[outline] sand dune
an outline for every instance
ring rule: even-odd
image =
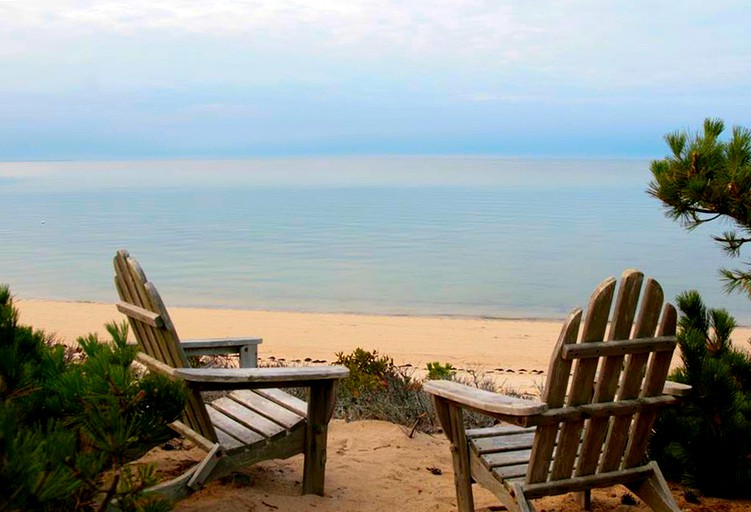
[[[533,387],[541,384],[561,321],[497,320],[486,319],[327,314],[209,309],[173,308],[169,309],[182,339],[249,335],[264,337],[259,356],[293,361],[307,358],[332,361],[338,351],[348,352],[356,348],[375,349],[394,358],[396,363],[424,367],[428,361],[449,362],[458,367],[487,371],[498,380],[515,387]],[[213,512],[310,510],[339,512],[352,511],[447,511],[456,510],[449,446],[443,435],[417,434],[411,439],[399,425],[373,421],[346,422],[335,419],[330,428],[326,496],[299,496],[303,462],[299,456],[283,461],[269,461],[244,470],[232,480],[212,483],[177,505],[176,511],[208,510]],[[22,322],[46,330],[68,344],[84,333],[99,332],[106,340],[105,322],[122,319],[112,304],[17,300]],[[182,471],[201,455],[197,450],[165,451],[157,448],[149,456],[167,474]],[[626,489],[617,486],[594,493],[594,510],[647,510],[642,505],[635,507],[619,504]],[[719,501],[703,498],[699,506],[686,503],[679,488],[674,492],[683,510],[751,510],[751,503]],[[539,500],[538,510],[578,510],[573,495]],[[486,490],[475,488],[477,511],[501,510],[498,501]],[[746,346],[751,330],[744,328],[736,330],[737,345]]]
[[[243,470],[232,478],[214,482],[179,503],[175,510],[179,512],[294,511],[307,510],[319,512],[377,512],[390,511],[421,512],[425,511],[448,512],[457,511],[449,446],[443,435],[431,436],[417,432],[411,439],[402,427],[382,421],[360,421],[349,423],[335,419],[330,426],[325,496],[300,495],[302,472],[302,455],[283,461],[268,461]],[[643,503],[632,506],[622,505],[621,500],[628,492],[624,487],[616,486],[593,491],[593,512],[616,511],[626,512],[649,510]],[[674,494],[682,510],[702,511],[719,510],[738,512],[751,509],[751,501],[733,502],[702,498],[700,505],[687,503],[680,488],[674,487]],[[574,494],[536,500],[538,511],[579,511]],[[198,451],[188,452],[156,450],[149,456],[163,467],[180,467],[180,461],[199,455]],[[482,487],[474,486],[475,508],[480,512],[503,510],[499,501]]]

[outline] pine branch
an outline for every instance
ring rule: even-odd
[[[121,465],[117,463],[113,463],[113,467],[114,475],[113,480],[99,507],[98,512],[105,512],[112,501],[114,497],[118,487],[121,475]]]

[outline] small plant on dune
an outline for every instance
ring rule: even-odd
[[[338,353],[336,363],[346,366],[350,371],[350,376],[342,381],[337,398],[337,416],[350,420],[365,419],[378,419],[411,426],[421,423],[427,423],[423,430],[432,430],[432,405],[429,398],[422,390],[421,383],[412,377],[410,372],[396,366],[391,358],[375,351],[368,351],[358,348],[349,354]]]
[[[414,369],[400,368],[394,364],[392,358],[380,354],[376,351],[367,351],[359,348],[348,354],[338,353],[336,364],[342,364],[350,370],[350,376],[342,382],[337,397],[336,416],[350,420],[375,419],[388,421],[409,427],[413,430],[432,432],[437,430],[437,422],[431,397],[422,388],[422,380],[414,376]],[[456,380],[455,370],[450,364],[430,363],[427,370]],[[494,420],[487,416],[471,413],[465,416],[470,427],[491,426]]]
[[[171,435],[166,425],[180,414],[185,400],[183,385],[170,382],[161,376],[149,374],[141,376],[132,367],[136,349],[126,343],[127,329],[125,325],[107,325],[113,343],[102,343],[93,335],[79,339],[80,354],[53,343],[44,333],[18,324],[18,316],[7,287],[0,286],[0,489],[0,510],[90,511],[104,510],[116,501],[120,510],[143,511],[169,510],[169,504],[154,496],[144,495],[143,490],[155,482],[154,467],[144,466],[134,470],[127,464]]]
[[[361,348],[357,348],[350,355],[340,352],[336,354],[337,359],[335,364],[344,366],[350,370],[350,376],[342,382],[343,386],[348,389],[351,394],[356,397],[364,393],[375,391],[388,385],[388,376],[396,373],[397,369],[390,357],[379,355],[377,351],[366,351]]]
[[[427,379],[432,380],[452,380],[456,374],[456,370],[451,363],[442,364],[436,361],[436,362],[427,362]]]
[[[725,310],[707,309],[698,292],[692,291],[678,295],[677,302],[682,315],[677,336],[683,364],[670,375],[671,380],[692,385],[691,395],[683,399],[677,407],[668,408],[660,413],[650,445],[650,455],[657,460],[669,478],[680,479],[707,494],[721,496],[751,496],[751,360],[748,354],[735,349],[732,344],[731,335],[736,325],[735,320]]]

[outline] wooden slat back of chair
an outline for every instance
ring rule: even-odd
[[[551,359],[543,399],[549,406],[548,416],[554,416],[568,407],[590,404],[599,404],[661,395],[675,346],[676,312],[671,304],[662,305],[664,297],[660,285],[652,279],[644,280],[643,274],[634,269],[623,272],[616,297],[616,280],[611,278],[602,282],[592,294],[578,345],[584,348],[586,344],[605,344],[609,341],[634,340],[623,344],[624,350],[593,357],[574,350],[582,317],[581,309],[574,310],[565,323]],[[629,413],[570,419],[561,417],[561,421],[539,426],[536,433],[526,480],[529,484],[565,479],[630,468],[642,464],[649,433],[657,411],[653,408]],[[614,296],[615,306],[608,331],[608,319]],[[644,338],[667,337],[645,345]]]
[[[114,258],[115,282],[121,301],[154,314],[158,321],[147,321],[141,316],[126,312],[132,330],[141,350],[148,355],[171,367],[178,368],[190,366],[187,357],[181,347],[177,333],[166,308],[158,292],[152,283],[148,281],[139,263],[124,250],[119,250]],[[199,392],[190,390],[182,420],[190,428],[211,441],[216,441],[216,435]]]

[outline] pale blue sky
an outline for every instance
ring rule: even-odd
[[[70,0],[0,0],[0,160],[205,157],[229,158],[274,155],[327,154],[489,154],[533,156],[613,156],[660,157],[666,152],[661,136],[677,128],[698,127],[706,116],[720,116],[729,124],[751,125],[751,38],[743,34],[751,25],[751,4],[746,1],[609,1],[321,0],[317,1],[133,0],[126,2]]]

